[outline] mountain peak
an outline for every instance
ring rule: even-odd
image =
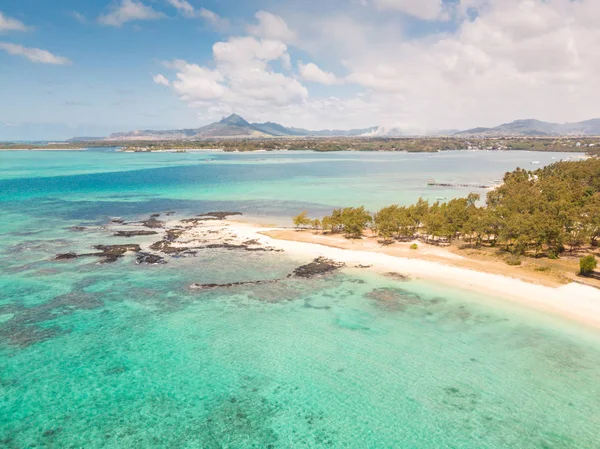
[[[238,126],[249,126],[249,124],[245,119],[238,115],[234,113],[227,117],[223,117],[221,121],[219,122],[227,125]]]

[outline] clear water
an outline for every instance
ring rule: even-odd
[[[182,216],[213,210],[239,210],[266,220],[279,221],[305,207],[316,213],[335,206],[363,204],[372,209],[393,202],[410,202],[420,195],[431,197],[463,195],[464,189],[442,191],[426,187],[426,179],[474,182],[499,179],[507,171],[536,159],[548,164],[556,155],[517,153],[455,153],[423,155],[357,153],[315,154],[126,154],[109,152],[63,153],[0,153],[0,447],[113,448],[133,447],[228,448],[348,447],[353,448],[596,448],[600,426],[600,334],[519,308],[509,302],[418,281],[400,282],[351,268],[331,277],[201,292],[189,290],[190,283],[282,278],[305,261],[286,254],[209,251],[195,258],[171,260],[164,266],[138,266],[128,257],[112,265],[98,265],[89,260],[61,263],[51,260],[56,253],[119,241],[100,229],[74,234],[68,226],[102,224],[111,216],[136,217],[172,209]]]

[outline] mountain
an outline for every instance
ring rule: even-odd
[[[192,129],[168,130],[161,131],[151,130],[142,130],[112,134],[104,140],[149,140],[191,140],[208,138],[239,137],[273,137],[316,136],[358,136],[374,131],[377,127],[344,131],[340,130],[329,130],[313,131],[297,128],[288,128],[276,123],[269,122],[263,123],[250,123],[237,114],[233,114],[219,121],[200,128]]]
[[[361,129],[343,130],[320,130],[316,131],[292,127],[287,127],[273,122],[257,123],[250,123],[236,113],[223,118],[219,121],[199,128],[171,130],[141,130],[112,134],[106,138],[92,138],[82,137],[70,139],[73,141],[96,140],[123,141],[190,140],[196,140],[210,138],[299,137],[355,137],[359,136],[372,137],[430,136],[483,137],[527,137],[578,136],[600,136],[600,118],[580,122],[559,124],[530,119],[513,121],[493,128],[479,127],[464,131],[450,130],[431,131],[402,129],[395,127],[373,127]]]
[[[531,119],[525,120],[518,120],[492,128],[476,128],[460,132],[453,134],[457,136],[490,137],[519,136],[545,137],[558,136],[600,136],[600,119],[594,119],[581,122],[560,124],[547,122]]]

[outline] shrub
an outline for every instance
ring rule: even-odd
[[[511,266],[520,266],[522,262],[521,261],[520,257],[517,257],[519,256],[513,254],[506,259],[506,263]]]
[[[551,251],[548,251],[548,258],[552,260],[556,260],[559,259],[559,256],[557,252],[553,250],[549,250]]]
[[[416,250],[418,249],[418,245],[415,243],[413,243],[410,247],[411,250]]]
[[[593,255],[589,255],[580,259],[580,270],[579,274],[583,276],[588,276],[593,273],[596,268],[598,264],[596,259]]]

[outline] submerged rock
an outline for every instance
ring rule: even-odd
[[[100,263],[113,263],[123,256],[127,252],[138,252],[142,250],[138,244],[128,244],[126,245],[96,245],[92,248],[101,251],[97,253],[92,253],[78,254],[71,252],[57,255],[55,260],[70,260],[85,257],[97,257],[101,258]]]
[[[218,220],[223,220],[227,217],[232,216],[239,216],[244,215],[240,212],[208,212],[210,213],[199,214],[198,217],[210,218]]]
[[[155,231],[143,230],[136,230],[134,231],[117,231],[112,235],[119,237],[129,237],[142,236],[155,235],[159,233]]]
[[[410,281],[411,278],[408,276],[400,273],[394,272],[387,272],[389,273],[385,273],[384,276],[390,278],[394,280],[403,281]]]
[[[75,259],[79,257],[76,253],[72,252],[68,252],[70,253],[58,254],[55,258],[55,260],[70,260]]]
[[[102,252],[94,255],[105,256],[122,255],[128,252],[137,252],[141,251],[140,245],[136,244],[126,244],[122,245],[95,245],[93,248]]]
[[[144,226],[150,228],[163,228],[165,223],[162,221],[156,219],[156,217],[152,216],[148,220],[144,220],[140,223]]]
[[[222,284],[203,284],[195,283],[190,285],[190,289],[195,290],[205,290],[223,288],[230,288],[239,286],[254,285],[259,285],[270,284],[275,283],[281,281],[278,279],[274,279],[270,280],[248,281],[241,282],[237,282]]]
[[[332,260],[323,257],[319,257],[312,262],[306,265],[301,266],[295,269],[292,274],[287,277],[294,276],[304,278],[310,278],[316,276],[330,273],[335,271],[345,266],[345,263],[336,262]]]
[[[136,259],[136,264],[143,264],[150,265],[165,264],[167,263],[164,259],[163,257],[156,255],[148,253],[139,253],[139,254]]]

